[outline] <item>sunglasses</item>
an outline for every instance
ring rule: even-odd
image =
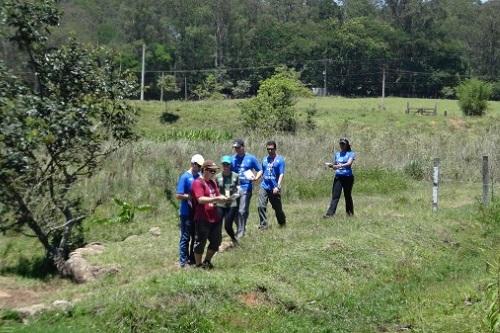
[[[267,148],[267,151],[271,151],[276,150],[276,148]]]
[[[192,164],[197,167],[200,168],[202,168],[200,167],[202,166],[197,163],[193,162]]]
[[[217,170],[206,170],[212,174],[216,174]]]

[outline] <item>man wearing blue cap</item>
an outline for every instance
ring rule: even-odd
[[[252,192],[253,182],[258,180],[260,176],[261,167],[259,162],[253,154],[246,153],[243,139],[237,139],[232,143],[236,154],[232,157],[231,171],[235,172],[239,175],[240,187],[240,194],[238,214],[238,229],[236,237],[240,238],[244,236],[249,213],[249,208]],[[258,172],[256,177],[253,172]]]
[[[238,244],[233,227],[233,223],[237,217],[238,209],[238,203],[236,199],[239,194],[239,175],[236,173],[231,171],[231,167],[232,157],[228,155],[222,157],[221,161],[222,167],[222,171],[216,177],[217,184],[222,195],[234,199],[227,202],[217,203],[218,216],[223,220],[225,230],[230,237],[234,244]]]

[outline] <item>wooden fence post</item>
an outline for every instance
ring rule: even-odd
[[[434,159],[433,176],[433,182],[432,203],[432,210],[433,212],[437,212],[438,208],[438,201],[439,181],[439,171],[440,161],[439,157]]]
[[[483,188],[482,201],[484,206],[488,205],[489,201],[489,173],[488,160],[488,156],[483,156],[482,163],[482,172]]]

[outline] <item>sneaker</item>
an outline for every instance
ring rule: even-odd
[[[264,230],[268,229],[268,225],[259,225],[258,228],[260,230]]]
[[[326,214],[321,217],[324,219],[329,219],[334,217],[334,215],[330,215]]]
[[[285,228],[287,224],[285,223],[281,223],[283,224],[278,224],[279,228]]]
[[[210,261],[206,260],[205,260],[202,265],[202,268],[207,269],[213,269],[214,267],[212,263]]]

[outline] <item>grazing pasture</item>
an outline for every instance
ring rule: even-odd
[[[500,258],[500,102],[492,102],[484,117],[463,117],[456,101],[394,98],[381,99],[326,97],[297,100],[299,127],[296,133],[265,135],[256,130],[245,131],[239,120],[238,100],[187,102],[135,102],[141,109],[138,130],[142,136],[140,140],[114,154],[99,173],[81,183],[76,190],[85,194],[85,204],[91,207],[100,202],[93,216],[83,223],[87,242],[101,241],[106,247],[104,253],[90,258],[92,264],[119,264],[119,273],[81,285],[43,273],[42,248],[31,238],[10,234],[0,235],[0,332],[427,332],[494,332],[499,309],[498,293]],[[265,143],[269,138],[277,141],[279,154],[286,156],[287,170],[283,187],[288,226],[280,230],[272,216],[270,230],[257,231],[256,193],[252,201],[248,232],[239,247],[227,249],[214,257],[215,270],[179,269],[176,265],[178,251],[177,204],[173,196],[178,175],[187,167],[191,155],[198,153],[215,160],[231,152],[231,139],[244,137],[249,152],[261,159],[265,154]],[[354,196],[355,217],[345,216],[342,198],[335,219],[321,220],[330,198],[332,173],[324,167],[341,136],[348,136],[356,153]],[[75,306],[68,312],[46,311],[25,322],[12,309],[38,303],[48,304],[61,299],[72,301]],[[480,204],[482,189],[481,163],[483,155],[489,155],[493,200],[486,208]],[[432,159],[441,158],[441,181],[438,213],[431,213]],[[152,205],[152,210],[137,212],[132,220],[113,219],[125,209],[115,204],[113,198],[127,201],[131,206]],[[418,107],[437,107],[437,116],[405,113],[407,102]],[[314,126],[306,125],[307,109],[314,110]],[[159,226],[161,234],[155,237],[147,230]]]

